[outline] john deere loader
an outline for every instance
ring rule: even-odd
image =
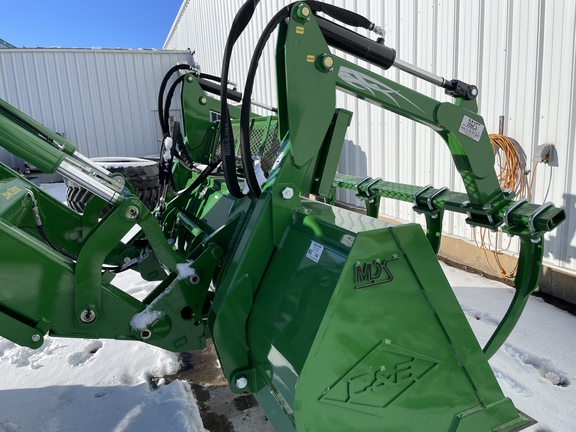
[[[0,334],[23,347],[39,348],[47,334],[53,337],[104,338],[139,341],[176,352],[201,349],[212,337],[224,375],[234,393],[253,392],[276,431],[456,431],[460,432],[517,431],[535,423],[503,395],[488,362],[513,329],[531,292],[537,287],[543,256],[543,236],[564,221],[565,212],[550,203],[541,205],[515,199],[514,192],[501,189],[494,168],[494,155],[483,119],[478,113],[478,88],[458,80],[447,80],[397,59],[395,50],[350,29],[356,27],[379,31],[366,17],[317,1],[295,2],[281,9],[269,22],[255,48],[243,94],[227,86],[230,57],[236,40],[248,24],[258,1],[248,1],[238,12],[228,38],[220,77],[206,75],[186,64],[173,67],[159,88],[159,116],[164,136],[160,157],[161,196],[155,209],[148,210],[125,179],[78,153],[74,145],[2,100],[0,104],[0,146],[47,173],[57,173],[94,194],[81,213],[71,210],[4,165],[0,166]],[[335,173],[352,113],[336,106],[336,91],[342,91],[433,129],[447,145],[467,192],[453,192],[444,187],[400,184],[377,178],[358,178]],[[461,212],[470,226],[502,231],[521,240],[514,300],[487,345],[480,347],[437,260],[444,211]],[[276,63],[277,107],[271,116],[255,115],[250,100],[260,55],[274,29],[277,33]],[[395,67],[444,88],[453,100],[441,103],[334,54],[336,49],[384,69]],[[393,225],[377,218],[381,198],[407,201],[426,218],[426,231],[418,224]],[[115,284],[115,275],[129,269],[158,284],[144,300],[136,300]],[[366,202],[366,216],[331,205],[336,188],[352,189]],[[169,126],[169,106],[179,84],[183,113],[183,123]]]

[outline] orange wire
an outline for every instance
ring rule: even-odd
[[[514,144],[508,137],[497,134],[490,134],[489,136],[496,158],[496,163],[499,169],[497,176],[499,182],[502,189],[509,189],[515,192],[518,198],[522,198],[526,197],[530,200],[536,165],[533,170],[530,182],[526,182],[526,178],[525,169],[522,165]],[[474,240],[477,247],[481,248],[488,266],[493,273],[501,277],[514,277],[517,271],[517,265],[511,270],[506,270],[500,260],[498,249],[498,239],[499,231],[495,235],[494,250],[490,249],[486,244],[486,236],[487,230],[484,228],[479,228],[480,234],[480,245],[477,238],[475,228],[473,231]],[[488,254],[489,249],[491,251],[497,268],[493,266]]]

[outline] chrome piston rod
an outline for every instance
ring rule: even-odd
[[[108,202],[114,204],[123,198],[123,195],[119,192],[113,189],[110,184],[104,184],[96,178],[78,168],[77,165],[69,161],[67,156],[60,164],[56,171],[58,173],[71,180]]]

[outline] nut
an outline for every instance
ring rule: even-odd
[[[287,200],[292,198],[294,196],[294,192],[292,188],[288,187],[285,187],[282,191],[282,197]]]

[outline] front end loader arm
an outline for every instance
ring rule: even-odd
[[[208,243],[186,256],[178,253],[170,244],[153,214],[131,192],[131,188],[121,176],[113,175],[77,153],[72,145],[2,101],[0,113],[0,142],[2,146],[48,172],[58,172],[85,187],[95,194],[82,215],[75,213],[6,167],[0,165],[0,215],[2,278],[0,318],[4,324],[2,334],[18,344],[35,348],[41,346],[46,333],[57,336],[140,340],[174,351],[205,347],[205,336],[202,321],[202,310],[211,279],[222,252],[218,243]],[[163,264],[152,267],[161,271],[159,287],[140,302],[112,284],[116,273],[125,269],[125,264],[142,262],[141,267],[149,266],[155,260]],[[107,201],[115,206],[99,221],[98,215]],[[151,273],[146,268],[141,268],[143,274]],[[141,239],[137,248],[133,239]],[[145,255],[153,259],[142,260]]]

